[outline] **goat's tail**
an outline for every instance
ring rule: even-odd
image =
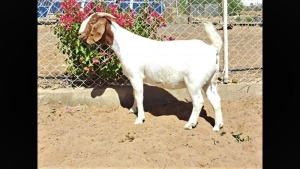
[[[205,29],[208,35],[210,40],[211,40],[212,44],[216,48],[218,53],[217,54],[216,71],[213,76],[211,82],[213,83],[217,83],[219,74],[219,53],[222,47],[222,39],[221,37],[217,32],[215,28],[211,22],[204,22]]]
[[[215,28],[211,22],[204,22],[205,29],[209,37],[212,42],[212,44],[216,47],[218,52],[220,52],[220,51],[222,47],[222,39],[221,37],[217,32]]]

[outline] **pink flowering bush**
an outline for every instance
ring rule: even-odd
[[[103,1],[95,0],[89,2],[83,10],[80,10],[81,6],[76,0],[66,0],[60,4],[63,11],[62,15],[57,13],[58,23],[54,28],[55,35],[59,38],[60,42],[58,45],[58,49],[69,57],[65,60],[68,64],[67,72],[71,75],[78,77],[99,77],[106,81],[118,81],[121,77],[121,66],[119,61],[113,51],[108,46],[102,45],[100,46],[96,44],[92,45],[88,45],[82,42],[78,38],[78,32],[81,22],[91,14],[95,12],[108,12],[116,17],[115,21],[124,28],[130,31],[147,38],[161,40],[174,40],[174,38],[165,36],[159,37],[157,34],[157,29],[161,27],[167,27],[164,18],[158,13],[149,5],[144,5],[139,8],[139,14],[137,14],[131,9],[124,10],[120,8],[118,4],[112,4],[106,5]]]

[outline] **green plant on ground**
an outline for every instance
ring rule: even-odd
[[[253,20],[253,18],[251,17],[246,17],[246,21],[248,22],[252,22]]]
[[[247,136],[247,139],[241,138],[242,133],[235,132],[231,132],[232,136],[236,139],[234,140],[239,143],[242,142],[251,140],[249,136]]]
[[[233,19],[237,22],[241,22],[243,19],[239,16],[238,16]]]

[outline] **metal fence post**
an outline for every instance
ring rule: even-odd
[[[223,81],[226,85],[228,82],[228,40],[227,23],[228,11],[227,4],[228,6],[227,0],[223,0],[223,28],[224,34],[223,38],[224,52],[224,77]]]

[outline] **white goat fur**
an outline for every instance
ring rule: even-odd
[[[116,22],[111,21],[110,29],[113,34],[113,42],[111,46],[120,61],[122,65],[123,74],[129,79],[133,88],[134,96],[135,100],[130,112],[138,112],[137,118],[134,124],[140,124],[144,122],[145,117],[143,103],[143,83],[169,89],[187,88],[192,99],[193,107],[191,115],[184,127],[186,129],[191,129],[197,125],[200,112],[204,104],[204,100],[201,91],[202,87],[215,111],[215,124],[213,128],[214,131],[219,131],[223,125],[223,121],[221,109],[221,100],[217,91],[217,81],[219,70],[219,53],[222,46],[222,40],[211,23],[204,23],[205,29],[208,34],[211,41],[212,45],[207,44],[200,40],[185,40],[163,41],[158,41],[145,38],[130,32],[119,26]],[[109,17],[114,18],[112,15],[104,13],[94,13],[84,21],[83,20],[79,32],[80,35],[86,28],[89,20],[93,14],[101,17]]]

